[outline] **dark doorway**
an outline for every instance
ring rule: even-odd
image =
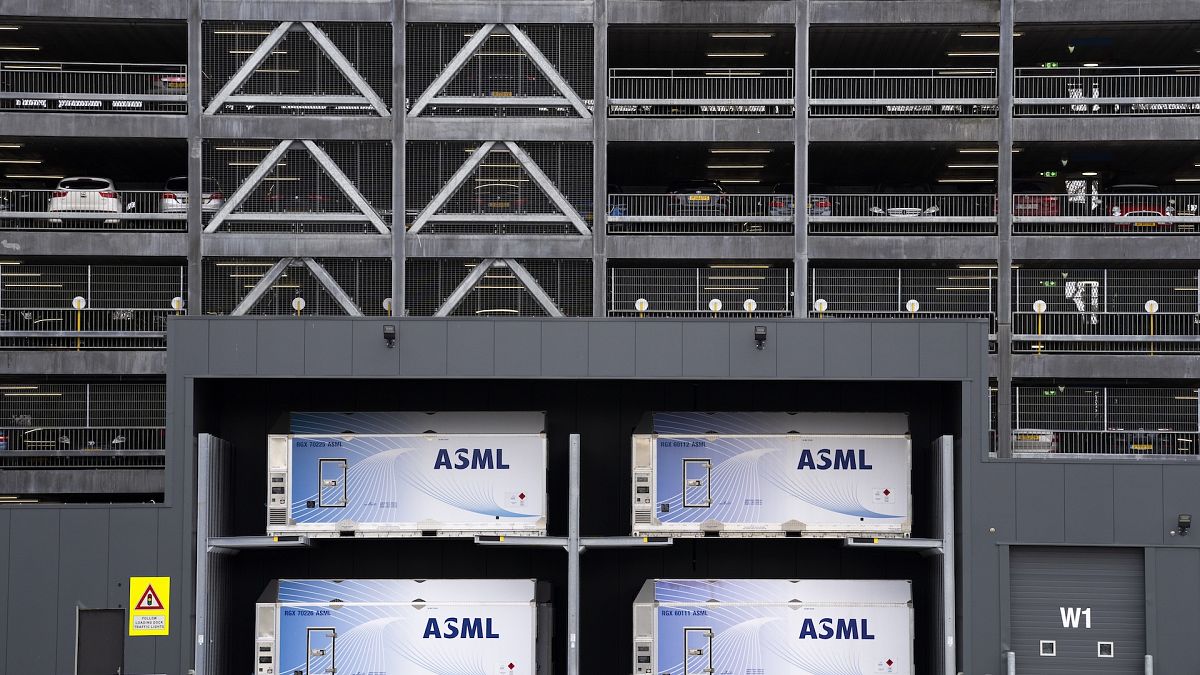
[[[120,675],[123,670],[124,642],[126,611],[122,609],[85,609],[79,608],[77,614],[77,632],[76,675]]]

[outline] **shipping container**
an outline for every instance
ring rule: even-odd
[[[913,660],[914,620],[910,580],[795,580],[727,579],[723,580],[647,580],[635,601],[633,653],[634,675],[690,675],[728,673],[842,675],[876,673],[912,675],[916,672]]]
[[[257,603],[255,622],[255,671],[259,675],[326,675],[364,673],[375,675],[440,675],[446,673],[493,673],[499,675],[550,674],[551,609],[548,584],[528,579],[388,580],[280,580],[271,583]]]
[[[292,434],[268,436],[267,534],[274,536],[303,534],[312,537],[341,537],[462,536],[512,534],[538,536],[546,534],[546,474],[547,448],[543,413],[306,413],[293,415]]]
[[[911,443],[905,414],[798,413],[770,412],[733,413],[661,412],[647,415],[632,437],[632,532],[638,536],[705,536],[908,537],[911,531]]]

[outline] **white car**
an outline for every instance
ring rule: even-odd
[[[61,180],[51,195],[48,207],[48,212],[72,212],[106,214],[119,214],[133,209],[135,205],[131,202],[128,206],[124,205],[120,194],[110,179],[90,177],[69,177]],[[118,223],[119,219],[105,219],[106,224]],[[50,219],[51,223],[62,224],[62,219]]]
[[[175,177],[168,180],[162,193],[160,204],[162,213],[186,213],[188,209],[188,177]],[[224,197],[217,182],[210,178],[202,179],[203,199],[201,207],[204,213],[216,213],[224,204]]]

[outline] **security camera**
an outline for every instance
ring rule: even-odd
[[[754,326],[754,338],[756,345],[756,349],[763,350],[767,337],[767,326]]]
[[[383,327],[383,335],[387,348],[395,348],[397,331],[396,333],[396,325],[385,324]]]

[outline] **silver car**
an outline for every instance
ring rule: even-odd
[[[188,180],[186,176],[170,178],[167,182],[161,196],[160,207],[162,213],[186,213],[188,209]],[[216,212],[224,205],[224,197],[217,182],[210,178],[203,178],[202,182],[203,186],[203,202],[201,207],[203,212],[207,213]]]

